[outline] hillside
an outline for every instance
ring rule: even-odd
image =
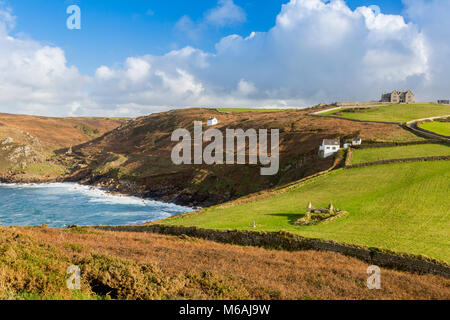
[[[273,231],[283,230],[307,237],[318,238],[394,250],[394,251],[418,254],[450,262],[450,253],[448,249],[450,224],[450,206],[449,201],[450,161],[432,161],[379,165],[350,169],[340,169],[329,174],[295,186],[283,193],[268,194],[268,196],[256,196],[251,202],[242,200],[163,220],[161,223],[173,225],[195,226],[218,229],[239,229]],[[295,220],[304,217],[310,201],[316,207],[326,208],[332,202],[334,207],[347,211],[348,215],[330,223],[307,226],[294,225]],[[256,222],[256,229],[252,228],[252,222]]]
[[[367,121],[377,121],[390,122],[405,123],[409,121],[431,117],[450,115],[450,106],[425,103],[418,103],[414,104],[404,104],[365,108],[350,108],[335,110],[320,114],[323,115],[334,116],[343,118]]]
[[[0,112],[0,138],[5,138],[9,135],[18,142],[23,143],[28,141],[27,136],[31,135],[39,140],[45,150],[54,150],[86,142],[100,136],[105,133],[114,129],[126,121],[126,119],[112,118],[99,118],[85,117],[59,118],[36,116],[5,114]]]
[[[194,206],[207,206],[237,198],[254,192],[294,181],[331,167],[333,159],[320,160],[317,154],[318,147],[324,138],[351,138],[359,134],[366,142],[411,141],[422,139],[396,125],[364,123],[356,123],[345,120],[314,117],[307,115],[312,110],[294,110],[224,113],[211,109],[185,109],[150,115],[133,120],[95,140],[74,147],[72,156],[63,155],[65,151],[60,152],[60,161],[73,168],[72,180],[101,185],[113,190]],[[226,128],[258,129],[263,128],[280,130],[280,170],[277,176],[261,176],[257,165],[217,165],[213,166],[197,165],[174,166],[170,158],[172,148],[176,143],[171,141],[171,133],[180,127],[192,130],[194,121],[199,120],[205,121],[212,116],[217,117],[221,123],[215,127],[224,132]]]
[[[450,156],[450,146],[447,144],[421,144],[417,145],[411,145],[391,147],[363,149],[352,151],[351,164],[367,163],[384,160],[397,159],[417,158],[422,157],[445,156]]]
[[[447,118],[447,119],[440,121],[425,122],[419,125],[419,127],[428,131],[436,133],[445,136],[450,137],[450,118]]]
[[[54,151],[86,142],[100,136],[124,123],[125,119],[99,118],[56,118],[35,116],[4,114],[0,114],[0,180],[15,181],[44,181],[59,178],[66,172],[67,168],[53,159]]]
[[[344,165],[382,160],[448,155],[449,145],[439,143],[398,145],[398,142],[425,141],[397,124],[349,121],[345,119],[310,116],[320,108],[301,110],[221,112],[213,109],[194,109],[176,110],[128,120],[79,118],[62,119],[3,115],[0,145],[5,160],[0,167],[0,176],[6,181],[50,181],[54,179],[101,186],[110,190],[192,206],[209,207],[195,212],[172,217],[157,223],[169,225],[196,226],[205,228],[268,231],[285,231],[306,237],[323,239],[404,253],[427,256],[445,262],[450,262],[448,247],[449,232],[450,160],[402,162],[356,168]],[[365,287],[367,263],[335,253],[309,250],[290,252],[215,243],[186,236],[179,237],[135,232],[116,232],[85,228],[51,229],[45,226],[29,228],[0,228],[0,274],[0,298],[17,299],[409,299],[446,299],[449,295],[448,279],[430,275],[422,275],[383,269],[383,290],[369,290]],[[223,132],[228,128],[280,129],[280,172],[274,176],[261,176],[258,165],[173,165],[170,152],[176,143],[171,141],[172,132],[181,127],[193,132],[193,121],[205,121],[213,115],[221,122],[215,127]],[[345,152],[340,151],[336,158],[319,159],[317,150],[323,139],[336,138],[346,140],[359,136],[365,145],[353,150],[353,163],[344,160]],[[310,201],[315,208],[326,208],[331,203],[341,215],[310,225],[297,224],[306,216],[306,209]],[[71,293],[64,285],[68,265],[80,266],[82,274],[82,290]],[[19,154],[15,164],[8,163],[10,155]],[[371,148],[382,142],[390,142],[389,147]],[[322,173],[337,163],[336,171]]]
[[[50,229],[41,227],[27,228],[0,228],[0,279],[0,299],[199,299],[315,299],[448,299],[450,292],[450,281],[443,277],[431,275],[421,275],[382,268],[382,290],[368,290],[366,286],[368,265],[360,260],[329,252],[306,251],[290,252],[222,244],[188,237],[167,236],[144,233],[108,232],[84,228]],[[67,275],[66,270],[71,265],[79,266],[81,273],[81,290],[69,291],[66,286]]]

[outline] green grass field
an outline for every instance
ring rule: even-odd
[[[450,161],[434,161],[381,165],[345,170],[341,169],[298,187],[294,190],[265,199],[221,209],[217,207],[205,209],[203,213],[194,213],[161,221],[166,224],[192,226],[220,229],[246,229],[270,231],[282,230],[308,237],[326,239],[416,254],[420,254],[450,262],[450,186]],[[296,226],[292,223],[303,215],[310,200],[317,207],[325,207],[332,201],[336,208],[348,211],[349,215],[328,224],[312,226]],[[256,229],[250,228],[254,220],[257,225]]]
[[[450,146],[445,144],[425,144],[421,145],[416,145],[393,147],[356,150],[352,154],[351,164],[355,164],[372,162],[376,161],[394,159],[402,159],[419,157],[440,156],[450,156]]]
[[[224,113],[233,113],[252,112],[276,112],[288,110],[292,110],[290,109],[273,109],[255,108],[218,108],[217,111]]]
[[[413,120],[446,115],[450,115],[450,106],[433,104],[423,104],[405,104],[385,106],[370,108],[357,112],[346,112],[342,110],[336,110],[324,113],[319,115],[331,115],[343,118],[368,121],[380,121],[404,123]]]
[[[420,125],[420,128],[422,128],[429,131],[434,132],[438,134],[446,136],[450,136],[450,122],[439,122],[436,121],[432,122],[427,122]]]

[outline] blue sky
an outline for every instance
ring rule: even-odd
[[[3,0],[17,18],[14,32],[41,42],[60,47],[64,50],[69,63],[77,66],[82,73],[92,74],[99,65],[111,65],[123,62],[128,57],[149,54],[160,55],[174,49],[178,49],[188,45],[210,52],[214,52],[214,46],[221,38],[230,34],[248,35],[253,31],[266,31],[274,26],[276,17],[280,11],[282,5],[289,0],[236,0],[235,4],[241,7],[246,13],[246,22],[224,27],[210,26],[205,27],[197,38],[192,39],[176,28],[176,24],[183,16],[187,16],[195,23],[200,23],[208,11],[217,6],[217,0],[174,0],[170,1],[154,0],[86,0],[82,1],[28,0]],[[383,12],[393,14],[400,14],[404,8],[400,0],[367,0],[361,1],[352,0],[346,2],[352,10],[359,6],[376,4],[380,6]],[[64,26],[67,18],[66,7],[72,4],[78,4],[82,11],[82,31],[69,30]]]
[[[195,107],[306,107],[323,102],[378,100],[383,91],[411,89],[419,101],[432,101],[448,98],[450,66],[447,61],[450,54],[450,0],[440,0],[182,0],[163,1],[159,0],[0,0],[0,111],[59,116],[136,116],[178,108]],[[74,3],[81,8],[81,30],[67,30],[67,7]],[[379,13],[371,9],[374,4],[380,7]]]

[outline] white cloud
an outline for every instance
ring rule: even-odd
[[[191,39],[189,40],[197,42],[201,39],[203,31],[203,24],[196,24],[189,16],[185,15],[179,19],[175,25],[174,30],[178,32],[184,38]]]
[[[237,91],[240,94],[244,96],[248,96],[256,92],[257,90],[253,83],[248,82],[244,79],[241,79],[238,84]]]
[[[173,107],[208,106],[248,106],[267,107],[306,106],[321,102],[378,99],[383,90],[410,88],[418,93],[418,99],[445,98],[450,84],[450,72],[447,60],[450,53],[450,26],[446,14],[450,9],[450,4],[435,0],[405,0],[406,10],[410,22],[400,15],[375,14],[369,6],[352,10],[341,0],[322,1],[318,0],[291,0],[288,4],[283,5],[273,28],[265,32],[253,32],[248,36],[231,35],[220,40],[215,47],[215,52],[206,52],[189,46],[160,56],[149,55],[125,59],[122,66],[100,66],[92,77],[81,76],[75,67],[68,66],[64,53],[60,48],[45,46],[33,41],[14,38],[9,34],[14,22],[12,14],[0,14],[0,58],[0,111],[13,112],[18,110],[31,113],[105,115],[137,115],[166,110]],[[195,24],[186,16],[185,23]],[[220,6],[227,7],[226,0]]]
[[[128,79],[135,83],[140,82],[144,80],[148,77],[151,66],[150,65],[147,61],[137,58],[128,58],[126,61],[125,65],[127,70],[126,71],[126,75]]]
[[[344,100],[352,99],[357,100],[378,99],[382,90],[387,89],[410,87],[415,89],[429,78],[428,59],[428,49],[423,36],[416,25],[407,24],[402,16],[380,14],[376,15],[370,8],[362,7],[353,11],[342,1],[337,0],[326,3],[318,0],[294,0],[282,7],[275,26],[267,32],[253,33],[246,38],[234,34],[222,39],[216,46],[216,53],[208,55],[207,60],[211,67],[205,72],[190,71],[204,84],[205,93],[209,93],[208,100],[218,103],[225,101],[234,105],[246,103],[235,89],[240,80],[244,79],[253,86],[251,104],[259,106],[281,104],[290,101],[297,105],[305,105],[323,101]]]
[[[106,66],[102,66],[97,69],[95,74],[96,78],[104,80],[109,80],[113,78],[115,74],[113,70],[112,70]]]
[[[219,27],[225,27],[238,25],[246,21],[246,14],[243,9],[235,4],[233,0],[218,0],[217,6],[214,8],[206,12],[203,18],[196,22],[193,21],[189,16],[185,15],[180,18],[175,25],[174,30],[178,32],[183,38],[187,38],[194,42],[198,42],[205,36],[212,26]]]
[[[235,24],[242,23],[246,21],[246,14],[244,10],[240,7],[235,4],[233,0],[219,0],[217,7],[211,10],[207,13],[205,18],[208,23],[212,25],[223,26],[233,25]]]
[[[72,109],[74,103],[79,102],[86,99],[85,85],[89,82],[89,78],[81,75],[75,67],[68,66],[62,49],[55,47],[45,46],[35,41],[13,37],[8,33],[14,25],[14,19],[10,10],[0,9],[0,112],[14,112],[39,114],[69,114]]]
[[[403,0],[408,10],[406,10],[408,18],[421,28],[422,33],[424,37],[425,48],[428,60],[429,77],[429,81],[421,85],[419,88],[422,97],[429,100],[442,99],[450,99],[450,65],[448,61],[450,54],[450,20],[447,18],[450,11],[450,2],[443,0]]]
[[[232,35],[226,37],[216,44],[216,53],[207,53],[190,47],[173,51],[163,56],[151,56],[141,57],[152,65],[152,74],[146,78],[146,85],[126,99],[152,111],[156,106],[169,105],[174,107],[227,105],[232,106],[252,105],[260,107],[305,106],[324,101],[378,99],[382,91],[397,88],[419,89],[430,81],[429,56],[429,45],[417,25],[406,23],[404,17],[396,15],[377,14],[369,7],[361,7],[353,11],[341,0],[325,2],[318,0],[293,0],[282,7],[274,27],[266,32],[253,32],[247,37]],[[97,88],[123,85],[123,78],[119,76],[116,81],[105,83],[97,79]]]
[[[2,2],[0,2],[0,32],[5,32],[10,30],[15,26],[15,22],[16,18],[15,15],[14,17],[10,8],[2,8]]]

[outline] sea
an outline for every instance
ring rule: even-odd
[[[193,210],[192,208],[150,200],[146,200],[136,197],[114,195],[99,189],[73,183],[52,183],[48,184],[0,184],[0,226],[37,226],[45,224],[50,227],[62,228],[72,225],[82,226],[95,225],[140,225],[145,223],[162,219]]]

